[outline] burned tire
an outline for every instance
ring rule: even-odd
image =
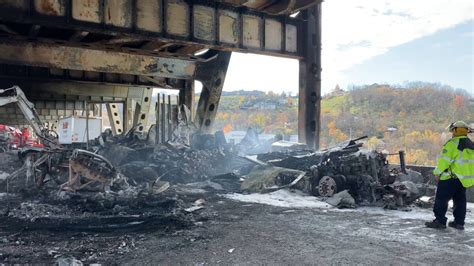
[[[318,191],[320,196],[325,197],[331,197],[335,194],[345,189],[345,180],[344,176],[338,175],[334,176],[324,176],[319,180]]]

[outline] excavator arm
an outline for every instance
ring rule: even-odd
[[[68,150],[58,144],[55,138],[48,129],[44,127],[34,107],[34,104],[27,99],[21,88],[17,86],[5,89],[0,89],[0,106],[12,103],[18,104],[17,105],[33,128],[37,136],[43,140],[48,149],[40,149],[30,148],[19,152],[20,158],[25,158],[26,174],[27,180],[33,178],[39,186],[43,184],[46,173],[50,171],[50,163],[53,159],[58,164],[66,158],[69,158],[70,172],[70,180],[63,185],[63,189],[68,189],[77,190],[83,187],[78,182],[81,175],[88,183],[99,182],[104,190],[114,179],[120,177],[116,168],[105,158],[94,153],[84,150],[74,149],[71,156]],[[31,156],[26,158],[29,153],[36,154],[37,158],[33,159]]]

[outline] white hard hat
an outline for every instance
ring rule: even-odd
[[[471,133],[472,133],[472,130],[466,122],[462,121],[457,121],[455,122],[450,124],[446,129],[450,131],[454,130],[456,128],[464,128],[468,129],[468,132]]]

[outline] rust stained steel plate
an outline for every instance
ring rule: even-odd
[[[219,19],[219,41],[226,43],[233,44],[237,44],[239,41],[239,14],[235,12],[224,10],[220,10],[218,15]]]
[[[256,48],[260,48],[261,46],[261,41],[260,30],[262,27],[262,22],[260,18],[255,16],[251,16],[245,15],[243,17],[242,15],[243,23],[243,45],[246,47]]]
[[[197,5],[193,7],[193,25],[194,37],[202,40],[209,41],[214,41],[215,39],[216,30],[215,23],[216,19],[215,14],[213,8],[204,6]]]
[[[136,0],[136,5],[137,11],[136,18],[137,28],[140,30],[152,32],[162,32],[161,13],[161,1],[151,0]]]
[[[101,22],[100,9],[100,0],[72,0],[72,17],[77,20],[86,22],[99,23]]]
[[[276,20],[272,19],[265,19],[265,49],[274,50],[278,51],[281,50],[282,42],[282,23]]]
[[[297,27],[293,25],[289,24],[287,24],[286,27],[286,38],[285,42],[286,46],[286,51],[294,53],[297,52]]]
[[[36,66],[65,69],[103,72],[153,76],[173,78],[190,78],[194,75],[195,67],[195,61],[191,59],[185,58],[161,57],[149,54],[142,54],[137,51],[127,50],[126,52],[116,51],[106,51],[91,47],[85,47],[68,44],[62,44],[39,42],[34,43],[22,41],[14,41],[0,40],[0,62],[12,64],[22,64]]]
[[[34,5],[35,11],[43,15],[54,16],[64,16],[65,14],[65,0],[34,0]]]
[[[121,1],[113,0],[107,0],[104,7],[105,9],[105,23],[111,25],[118,27],[129,28],[132,26],[132,0],[119,0]]]
[[[189,34],[189,15],[190,9],[187,3],[181,0],[166,0],[166,30],[168,34],[170,34],[183,37],[187,37]]]
[[[266,1],[245,2],[249,4],[263,3],[261,7],[255,8],[261,12],[244,9],[233,9],[226,5],[211,5],[212,1],[162,0],[0,0],[0,20],[24,23],[43,28],[48,28],[52,35],[57,29],[58,39],[62,39],[63,29],[95,33],[118,37],[125,36],[132,38],[153,39],[157,41],[189,45],[207,45],[214,49],[241,51],[296,58],[302,56],[302,51],[298,51],[297,40],[297,27],[301,24],[300,20],[287,17],[283,14],[278,17],[264,17],[267,9],[277,10],[279,14],[281,8],[291,10],[305,6],[314,1],[307,0],[297,1],[275,1],[269,6]],[[228,4],[240,6],[243,2],[237,2],[227,1]]]

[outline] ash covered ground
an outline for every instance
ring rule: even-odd
[[[469,213],[465,232],[452,229],[441,231],[425,228],[422,221],[432,219],[430,210],[416,208],[409,212],[386,210],[375,207],[366,207],[354,210],[342,210],[321,206],[308,207],[301,195],[280,192],[272,196],[279,201],[279,206],[264,204],[243,202],[206,194],[196,194],[196,198],[206,198],[206,208],[201,210],[207,217],[197,220],[193,224],[183,228],[178,228],[165,224],[151,230],[121,230],[110,232],[83,232],[59,230],[55,231],[32,230],[2,230],[0,237],[0,252],[4,263],[51,263],[75,259],[85,263],[120,264],[255,264],[265,263],[272,264],[318,264],[322,263],[343,264],[442,264],[469,265],[474,257],[471,252],[474,247],[472,211]],[[299,202],[304,202],[293,207],[278,207],[285,203],[289,205]],[[468,209],[473,210],[474,206],[470,205]]]
[[[432,219],[429,197],[432,193],[419,175],[408,175],[390,170],[379,155],[359,151],[353,144],[322,154],[312,154],[268,153],[266,162],[240,156],[230,148],[217,145],[195,148],[180,145],[164,144],[151,147],[139,142],[122,144],[118,141],[105,141],[105,145],[96,152],[111,161],[119,173],[104,190],[96,186],[64,186],[72,176],[66,171],[58,171],[47,175],[44,183],[39,186],[21,174],[10,175],[25,167],[14,152],[0,153],[0,263],[57,263],[64,265],[99,263],[104,264],[284,264],[297,263],[378,264],[382,263],[399,264],[413,263],[428,264],[469,264],[473,256],[468,252],[474,248],[472,211],[474,206],[470,205],[465,232],[449,229],[440,231],[424,228],[424,221]],[[348,183],[346,190],[338,189],[332,197],[320,197],[316,193],[329,193],[331,186],[321,191],[317,186],[332,184],[319,178],[338,168],[337,185]],[[362,169],[364,174],[346,178],[343,171],[354,173]],[[368,171],[374,173],[376,179],[364,173]],[[329,158],[338,165],[327,164]]]

